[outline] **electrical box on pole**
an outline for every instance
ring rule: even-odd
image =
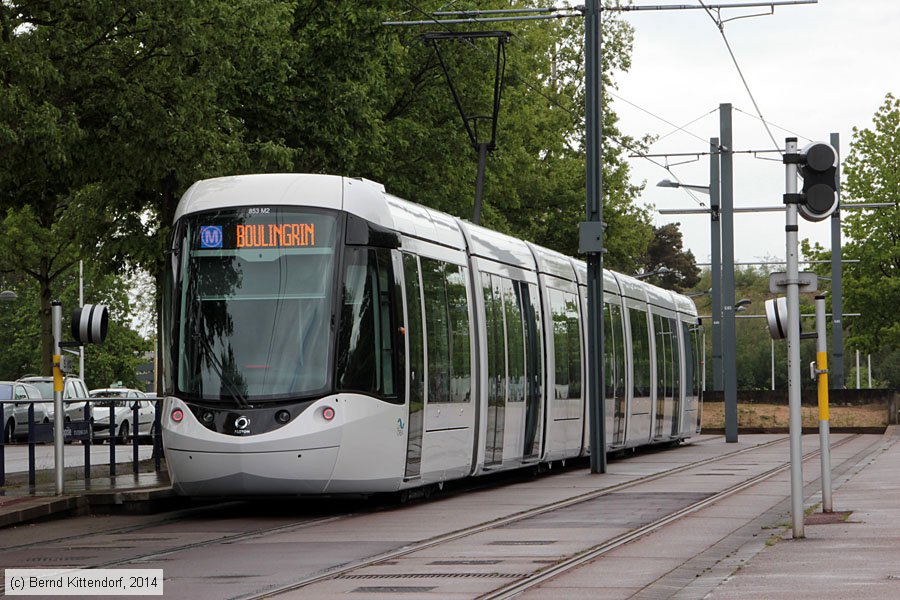
[[[839,188],[838,173],[838,153],[830,144],[823,142],[813,142],[802,149],[800,153],[799,172],[804,181],[801,191],[801,201],[798,205],[800,215],[806,220],[815,222],[824,220],[833,214],[838,208],[838,192]]]

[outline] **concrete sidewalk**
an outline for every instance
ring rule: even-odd
[[[143,472],[133,473],[133,447],[116,447],[116,477],[109,477],[110,446],[95,445],[91,447],[92,473],[99,474],[88,480],[84,479],[84,447],[79,445],[65,445],[65,471],[64,494],[56,496],[53,445],[39,445],[35,450],[36,486],[29,486],[27,476],[28,466],[27,445],[6,445],[5,450],[6,485],[0,489],[0,528],[47,518],[57,518],[91,512],[134,511],[144,510],[173,497],[167,472],[146,471],[146,463],[152,459],[152,445],[140,445],[138,458],[143,466]]]
[[[744,600],[749,598],[830,600],[867,599],[900,599],[900,510],[900,430],[895,425],[887,431],[881,445],[860,464],[835,483],[833,502],[835,512],[850,511],[845,520],[837,519],[830,523],[818,524],[817,514],[807,517],[804,539],[792,539],[790,528],[786,529],[782,539],[767,547],[705,597],[711,600]]]
[[[900,597],[900,560],[896,555],[900,542],[900,428],[892,426],[872,443],[851,444],[832,450],[833,494],[834,513],[821,514],[818,458],[803,465],[805,505],[807,513],[804,539],[792,540],[790,489],[790,477],[787,471],[747,490],[719,501],[666,528],[631,543],[520,596],[525,599],[540,598],[608,600],[636,599],[709,600],[785,599],[840,600],[856,598],[894,600]],[[804,453],[818,448],[817,436],[808,435],[803,438]]]

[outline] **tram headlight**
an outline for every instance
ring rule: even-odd
[[[179,423],[183,420],[184,416],[184,412],[179,408],[175,408],[171,414],[171,418],[175,423]]]
[[[325,407],[322,411],[322,417],[327,421],[332,421],[335,416],[335,412],[334,408],[330,407]]]
[[[285,424],[290,421],[291,415],[288,410],[279,410],[275,416],[276,421],[281,424]]]
[[[211,424],[214,420],[214,415],[213,413],[209,411],[205,411],[202,415],[202,421],[206,424]]]

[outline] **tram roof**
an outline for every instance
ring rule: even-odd
[[[175,213],[175,221],[187,214],[229,207],[261,205],[310,206],[345,211],[403,234],[461,250],[467,248],[462,229],[468,234],[469,250],[472,254],[500,262],[585,284],[587,271],[583,262],[554,251],[456,218],[448,214],[387,194],[383,185],[368,180],[331,175],[282,173],[278,174],[248,174],[196,181],[182,196]],[[696,315],[696,306],[689,298],[656,287],[626,275],[604,271],[604,290]]]

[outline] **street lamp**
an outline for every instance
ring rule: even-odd
[[[7,290],[3,290],[5,291],[0,292],[0,302],[12,302],[17,300],[17,294],[13,291]]]
[[[710,194],[710,190],[709,186],[685,184],[667,179],[664,179],[657,183],[657,187],[674,188],[683,188],[709,195]]]
[[[636,279],[643,279],[648,278],[652,276],[669,273],[672,270],[665,266],[663,266],[658,269],[651,272],[637,274],[632,276]]]

